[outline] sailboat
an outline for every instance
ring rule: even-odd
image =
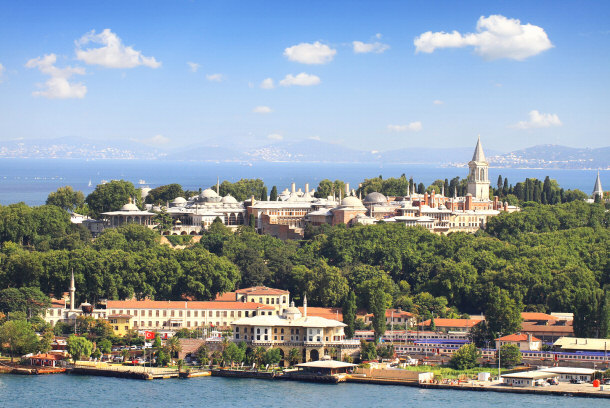
[[[92,187],[92,182],[90,178],[88,185],[88,187]]]

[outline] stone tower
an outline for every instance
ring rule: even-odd
[[[479,136],[472,160],[469,163],[469,171],[467,189],[468,193],[472,194],[473,198],[479,201],[489,201],[489,194],[490,182],[488,176],[488,162],[486,161]]]
[[[597,176],[594,187],[593,194],[593,199],[595,199],[598,195],[603,201],[603,188],[602,188],[600,176],[599,172],[598,170]]]

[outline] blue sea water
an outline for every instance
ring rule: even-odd
[[[215,184],[217,178],[234,182],[242,178],[261,178],[270,189],[275,184],[280,191],[290,186],[293,181],[302,189],[307,182],[314,189],[323,178],[345,180],[354,188],[365,179],[381,175],[385,178],[398,177],[403,174],[427,185],[438,179],[467,176],[467,168],[369,163],[270,163],[266,162],[238,163],[188,162],[152,160],[15,159],[2,158],[0,162],[0,204],[4,205],[22,201],[29,205],[42,205],[49,193],[62,186],[69,185],[87,195],[103,180],[122,179],[137,183],[143,179],[150,188],[171,183],[179,183],[186,189],[206,188]],[[543,178],[548,175],[566,189],[580,189],[590,194],[594,184],[596,172],[591,170],[491,169],[489,173],[493,185],[500,174],[513,184],[528,177]],[[603,171],[601,180],[610,183],[610,171]],[[87,186],[91,179],[92,187]]]
[[[176,379],[147,381],[98,377],[63,375],[29,376],[1,375],[0,380],[0,406],[7,408],[52,407],[197,407],[205,406],[218,407],[338,407],[409,407],[428,408],[449,407],[453,408],[522,407],[585,407],[589,408],[608,407],[608,400],[559,396],[504,394],[485,392],[441,390],[429,390],[404,386],[349,384],[320,384],[266,380],[208,377],[183,380]]]

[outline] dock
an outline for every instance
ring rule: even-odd
[[[180,373],[178,369],[151,367],[133,366],[113,365],[105,363],[78,362],[72,367],[67,369],[68,374],[102,376],[111,377],[150,380],[159,379],[180,378]]]

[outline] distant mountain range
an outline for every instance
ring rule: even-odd
[[[364,151],[312,139],[297,141],[282,141],[263,146],[241,150],[235,147],[226,147],[208,143],[192,145],[185,148],[155,147],[133,140],[123,141],[111,140],[103,142],[73,137],[67,137],[56,139],[25,139],[0,142],[0,158],[63,158],[86,159],[155,159],[187,161],[242,162],[342,162],[359,163],[376,162],[410,164],[425,164],[455,166],[466,166],[472,155],[473,147],[453,148],[408,148],[385,151]],[[556,145],[540,145],[504,154],[486,148],[485,153],[491,167],[532,168],[595,169],[610,169],[610,147],[592,149],[588,148],[573,148]]]

